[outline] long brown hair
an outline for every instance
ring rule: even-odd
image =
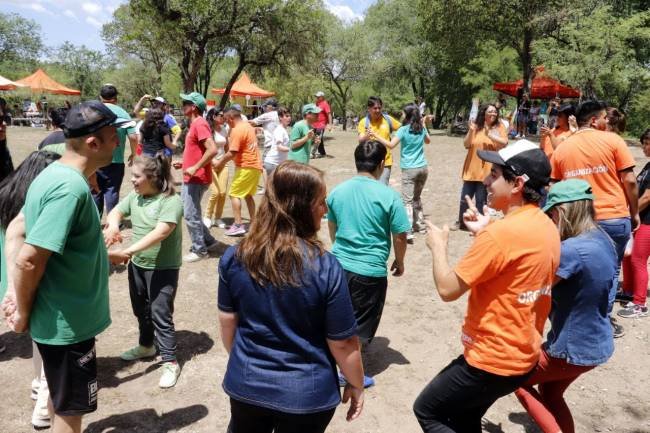
[[[261,285],[271,284],[276,287],[298,286],[303,272],[305,259],[323,254],[324,249],[318,238],[312,209],[316,201],[326,188],[322,171],[310,166],[291,161],[285,161],[276,168],[268,180],[266,190],[247,236],[241,242],[236,255],[254,280]]]

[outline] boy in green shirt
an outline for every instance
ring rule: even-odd
[[[303,120],[296,122],[291,130],[290,139],[290,151],[287,159],[309,165],[310,153],[312,145],[318,146],[320,138],[314,133],[313,124],[316,122],[318,114],[322,111],[314,104],[307,104],[302,107]]]
[[[66,150],[62,158],[45,169],[31,184],[20,217],[24,218],[25,241],[17,255],[14,275],[15,299],[14,308],[7,308],[7,302],[3,306],[10,325],[15,332],[24,332],[29,329],[42,357],[54,412],[52,427],[54,433],[81,431],[82,415],[96,410],[98,390],[95,351],[95,337],[110,325],[108,286],[108,259],[97,210],[91,196],[87,180],[98,168],[108,164],[118,143],[116,127],[132,126],[130,119],[120,119],[109,109],[98,101],[88,101],[71,108],[65,122]],[[15,235],[7,231],[7,237]]]
[[[333,245],[332,252],[344,269],[357,322],[359,338],[363,344],[368,344],[372,341],[380,322],[387,290],[387,271],[386,264],[391,250],[391,237],[396,256],[390,268],[394,276],[401,276],[404,271],[404,260],[407,243],[406,236],[411,227],[406,210],[398,193],[378,180],[383,172],[386,153],[386,148],[382,143],[375,141],[366,141],[359,144],[355,150],[355,162],[358,174],[353,178],[340,184],[332,190],[327,199],[329,232]],[[364,377],[364,387],[372,386],[375,382],[371,377]]]

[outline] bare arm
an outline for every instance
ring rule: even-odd
[[[447,246],[448,242],[449,228],[445,226],[442,230],[427,221],[429,231],[427,237],[427,245],[431,251],[433,264],[433,278],[439,295],[444,302],[450,302],[456,300],[471,288],[462,280],[458,277],[449,264],[447,254]]]
[[[619,171],[620,179],[623,185],[632,220],[632,228],[633,230],[637,228],[639,224],[639,207],[638,188],[635,175],[632,168]]]
[[[138,241],[123,251],[128,255],[131,256],[141,251],[148,249],[167,238],[173,231],[176,227],[176,224],[168,222],[158,222],[154,229]]]
[[[18,254],[24,243],[25,237],[25,230],[24,215],[20,212],[11,222],[7,228],[6,233],[4,251],[6,260],[7,292],[5,296],[15,303],[15,290],[13,281],[13,277],[15,270],[16,261]]]
[[[399,143],[400,142],[400,138],[396,136],[392,138],[391,141],[386,144],[387,147],[391,149],[395,148]]]
[[[403,275],[404,271],[404,260],[406,252],[407,246],[407,233],[392,234],[392,239],[395,256],[394,262],[391,267],[394,276],[399,276]]]
[[[16,299],[16,310],[10,320],[10,325],[15,332],[25,332],[28,328],[29,320],[38,285],[44,273],[47,262],[52,254],[49,250],[25,243],[21,248],[16,259],[14,277],[14,283]]]
[[[327,339],[328,347],[347,382],[343,395],[343,404],[351,399],[350,407],[345,418],[349,421],[356,419],[362,412],[364,400],[364,393],[363,384],[364,374],[358,336],[354,336],[344,340],[335,340]]]
[[[313,130],[310,130],[308,134],[301,138],[292,142],[291,143],[290,145],[291,149],[297,149],[303,147],[309,140],[314,138],[314,134]]]
[[[128,139],[131,153],[130,154],[128,160],[129,166],[131,166],[133,162],[133,160],[137,154],[136,149],[137,149],[138,141],[138,135],[137,133],[133,133],[128,135]]]
[[[475,135],[476,129],[476,128],[475,124],[471,123],[468,132],[465,137],[463,143],[465,148],[468,149],[470,148]]]
[[[138,102],[135,105],[133,109],[134,110],[134,114],[138,115],[139,111],[140,112],[145,101],[146,100],[150,98],[152,96],[145,94],[147,95],[142,96]]]
[[[215,171],[220,172],[230,160],[234,159],[234,158],[237,153],[236,151],[227,150],[224,154],[218,161],[216,164],[212,164]]]
[[[216,145],[214,141],[211,137],[207,137],[203,142],[205,150],[200,160],[194,165],[184,170],[186,174],[190,176],[194,176],[199,169],[209,163],[213,157],[217,154],[217,149]]]
[[[172,150],[176,149],[176,143],[172,141],[172,140],[169,135],[165,135],[163,138],[164,146]]]
[[[224,347],[229,354],[231,351],[235,336],[238,322],[238,317],[236,313],[232,313],[220,311],[218,315],[219,319],[222,342]]]
[[[337,226],[335,223],[330,220],[328,220],[328,226],[330,239],[332,243],[332,245],[335,241],[336,236]]]
[[[639,198],[638,203],[638,211],[641,212],[645,210],[648,206],[650,203],[650,189],[649,189],[644,192],[644,194]]]

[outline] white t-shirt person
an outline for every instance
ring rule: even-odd
[[[286,129],[282,126],[278,126],[273,133],[272,143],[271,147],[266,156],[264,160],[264,164],[278,165],[287,159],[288,155],[288,150],[283,150],[278,147],[282,146],[288,149],[289,147],[289,136]]]
[[[262,114],[252,120],[255,125],[262,127],[264,134],[264,148],[267,149],[273,146],[273,134],[274,132],[280,124],[278,113],[276,110],[274,110]]]

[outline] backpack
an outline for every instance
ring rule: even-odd
[[[382,112],[382,115],[384,119],[387,123],[389,127],[389,134],[392,134],[393,130],[393,126],[392,121],[390,117],[387,113]],[[367,114],[365,118],[365,128],[367,131],[370,125],[370,118],[368,114]]]

